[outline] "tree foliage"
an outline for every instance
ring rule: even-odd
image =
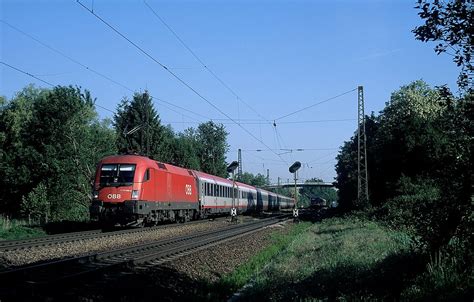
[[[473,63],[474,41],[474,6],[471,0],[458,0],[444,1],[436,0],[432,1],[426,0],[418,0],[416,8],[421,11],[417,14],[424,20],[425,24],[417,27],[413,31],[417,40],[425,42],[430,41],[439,42],[435,48],[436,54],[445,53],[453,55],[453,60],[457,65],[461,67],[461,72],[458,78],[458,83],[459,87],[472,89],[474,68]]]
[[[201,170],[201,164],[198,153],[199,148],[198,147],[197,134],[195,128],[187,128],[183,133],[178,133],[175,139],[175,145],[176,145],[173,163],[187,168],[197,170]]]
[[[228,147],[226,140],[227,136],[224,126],[209,122],[200,124],[197,129],[189,128],[181,133],[175,133],[171,126],[162,125],[157,112],[154,107],[151,97],[146,90],[144,93],[135,93],[131,101],[126,98],[122,100],[114,117],[114,125],[117,137],[117,148],[122,153],[133,153],[151,157],[156,160],[191,169],[201,170],[208,173],[224,177],[227,175],[225,157]]]
[[[88,207],[90,200],[90,182],[94,172],[96,162],[105,155],[115,153],[114,143],[115,135],[106,122],[98,121],[94,108],[94,101],[88,91],[84,91],[79,88],[58,86],[51,90],[39,89],[29,86],[20,92],[2,108],[0,114],[1,166],[0,177],[1,197],[0,204],[2,212],[17,215],[21,213],[38,215],[44,217],[50,212],[50,220],[73,219],[83,219],[88,217]],[[47,191],[47,207],[44,198]],[[40,215],[37,209],[43,209]]]
[[[227,177],[227,173],[226,169],[227,167],[225,159],[226,159],[225,155],[229,148],[227,141],[227,133],[224,126],[221,124],[216,124],[212,121],[207,122],[199,125],[196,131],[196,140],[198,148],[198,154],[201,170],[204,172],[218,176]]]
[[[30,192],[26,195],[22,196],[21,205],[21,214],[26,217],[27,217],[30,222],[33,220],[41,223],[42,221],[47,222],[51,214],[51,209],[48,197],[47,186],[41,183]]]
[[[452,236],[459,231],[459,225],[470,210],[470,194],[472,178],[473,132],[471,95],[458,99],[438,89],[433,89],[421,81],[416,81],[393,93],[390,100],[379,116],[366,117],[367,150],[370,204],[380,215],[398,227],[404,227],[420,238],[426,247],[432,249],[447,243]],[[337,158],[337,180],[341,207],[346,210],[361,209],[357,203],[357,135],[345,142]]]
[[[253,186],[261,187],[267,185],[268,185],[267,180],[265,176],[259,173],[258,173],[255,175],[249,172],[243,172],[240,178],[239,177],[239,181]]]
[[[114,116],[114,125],[117,137],[117,147],[120,153],[135,153],[147,156],[151,156],[159,160],[166,159],[166,154],[162,154],[167,150],[159,147],[162,140],[166,135],[164,127],[162,126],[158,115],[153,105],[151,95],[146,91],[143,93],[135,93],[132,100],[124,98],[118,107],[117,112]]]

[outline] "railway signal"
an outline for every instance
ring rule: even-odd
[[[235,217],[237,216],[237,211],[235,207],[235,170],[239,165],[240,164],[236,161],[234,161],[227,167],[227,171],[228,173],[232,173],[232,200],[231,219],[233,221],[235,221]]]
[[[297,172],[300,168],[301,166],[301,162],[297,161],[294,164],[289,167],[289,172],[294,174],[295,192],[295,203],[293,211],[293,216],[295,221],[296,221],[299,215],[298,211],[297,202]]]

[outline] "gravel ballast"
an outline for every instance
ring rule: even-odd
[[[191,254],[180,258],[176,261],[166,263],[164,266],[177,271],[195,280],[205,280],[208,282],[214,282],[219,280],[222,276],[231,272],[237,267],[249,260],[253,256],[271,244],[271,235],[277,232],[282,233],[286,232],[287,228],[287,223],[283,222],[265,228],[259,231],[248,234],[243,236]]]
[[[0,262],[5,266],[18,266],[51,259],[59,259],[69,257],[85,255],[90,253],[106,251],[155,241],[165,239],[196,233],[220,229],[229,226],[229,222],[223,219],[210,221],[197,224],[175,224],[165,228],[151,229],[149,231],[127,234],[121,234],[97,238],[80,240],[71,242],[54,244],[46,246],[42,246],[9,251],[0,252]],[[244,220],[249,220],[249,217]]]

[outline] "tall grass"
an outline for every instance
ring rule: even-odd
[[[413,301],[417,300],[432,301],[471,301],[474,297],[474,273],[472,267],[472,263],[459,263],[459,259],[440,250],[436,254],[431,256],[430,260],[426,266],[426,270],[415,278],[412,284],[411,284],[404,289],[401,296],[403,300],[408,300]]]
[[[0,240],[10,240],[36,237],[41,236],[46,234],[41,228],[39,228],[25,220],[16,219],[12,219],[7,216],[0,215]]]
[[[413,270],[420,262],[410,254],[411,239],[405,234],[391,231],[373,222],[356,219],[340,219],[332,218],[316,224],[311,224],[299,232],[294,233],[285,243],[286,248],[280,248],[281,252],[275,255],[270,263],[259,271],[254,270],[254,285],[244,292],[249,300],[304,300],[308,299],[325,300],[389,300],[397,298]]]
[[[258,278],[259,273],[265,270],[265,268],[285,250],[292,241],[295,236],[303,232],[311,226],[311,223],[299,223],[292,226],[287,233],[276,233],[271,236],[272,244],[268,246],[254,256],[247,262],[237,268],[229,274],[224,276],[217,282],[213,284],[208,284],[207,290],[209,294],[206,300],[212,300],[219,301],[224,299],[230,294],[238,290],[244,286],[252,282],[256,278]]]

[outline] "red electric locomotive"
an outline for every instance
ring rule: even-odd
[[[294,203],[293,199],[237,182],[232,193],[233,186],[232,181],[219,177],[155,161],[147,157],[135,155],[117,155],[107,157],[100,161],[97,167],[95,178],[92,204],[90,208],[91,218],[105,223],[138,224],[148,225],[163,221],[185,221],[222,213],[229,213],[233,205],[239,212],[272,210],[292,207]],[[234,205],[231,204],[234,195]]]

